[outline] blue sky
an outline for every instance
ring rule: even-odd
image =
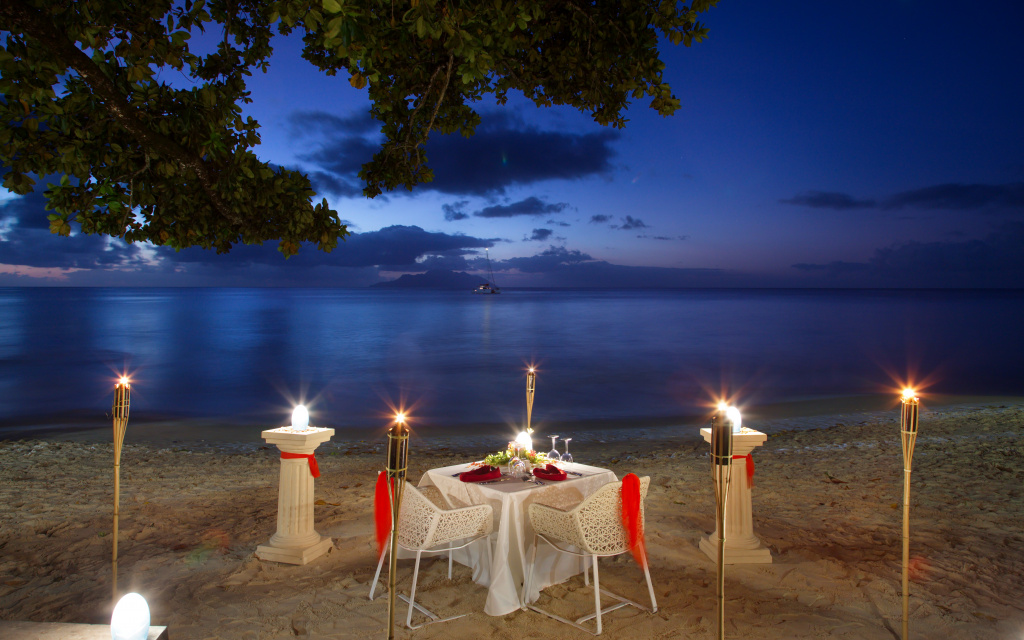
[[[1020,38],[1024,9],[1009,0],[965,8],[961,3],[899,0],[852,5],[828,2],[765,3],[725,0],[705,15],[710,39],[691,48],[664,46],[665,75],[683,104],[677,115],[664,119],[641,102],[632,105],[626,130],[605,129],[571,108],[538,108],[518,96],[503,107],[481,103],[482,123],[473,139],[434,137],[426,149],[437,179],[415,190],[365,199],[354,173],[372,153],[377,128],[366,115],[367,97],[341,77],[328,78],[300,58],[300,40],[279,38],[269,73],[251,78],[253,101],[246,110],[262,124],[261,159],[304,170],[356,234],[329,255],[307,248],[287,262],[270,246],[237,248],[227,255],[124,245],[116,239],[48,236],[38,193],[17,199],[7,194],[0,208],[0,285],[316,285],[361,286],[434,267],[480,273],[484,248],[489,247],[500,286],[1024,286],[1024,38]]]

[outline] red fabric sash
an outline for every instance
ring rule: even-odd
[[[641,503],[640,480],[635,474],[629,473],[623,478],[621,487],[622,523],[627,533],[630,550],[636,562],[642,567],[646,567],[646,559],[644,533],[640,510]]]
[[[305,458],[308,462],[309,468],[313,478],[318,478],[320,475],[319,467],[314,454],[303,454],[284,452],[282,451],[280,455],[281,459],[300,459]]]
[[[750,454],[745,455],[734,455],[732,459],[737,459],[746,458],[746,474],[749,488],[754,486],[755,464]]]
[[[374,507],[375,531],[378,550],[378,560],[383,553],[387,540],[392,528],[391,492],[389,490],[386,472],[380,471],[375,488]]]

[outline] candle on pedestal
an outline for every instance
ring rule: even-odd
[[[536,385],[536,373],[534,367],[528,369],[526,390],[527,408],[527,431],[528,433],[532,432],[531,422],[532,414],[532,409]]]

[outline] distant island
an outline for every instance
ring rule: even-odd
[[[461,271],[439,270],[430,270],[421,274],[405,274],[394,280],[378,283],[371,286],[377,288],[422,288],[472,291],[482,284],[486,284],[487,280]]]

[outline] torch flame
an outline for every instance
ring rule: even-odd
[[[908,400],[913,399],[916,395],[916,391],[912,388],[905,388],[902,393],[903,399]]]
[[[119,380],[119,384],[124,385],[130,384],[129,383],[129,378],[126,376],[121,376]]]

